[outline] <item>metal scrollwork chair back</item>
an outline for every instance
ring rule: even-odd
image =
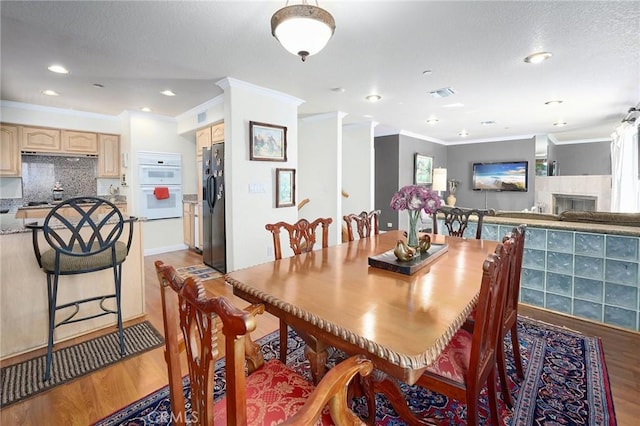
[[[116,314],[121,355],[125,354],[121,309],[121,284],[122,264],[125,260],[131,247],[135,217],[125,218],[115,204],[97,197],[75,197],[59,203],[48,213],[41,226],[36,223],[27,225],[32,231],[33,247],[37,262],[47,276],[48,314],[48,337],[47,356],[44,380],[49,380],[51,371],[54,330],[59,326],[94,318],[109,314]],[[83,274],[102,270],[113,268],[115,289],[113,293],[94,296],[58,305],[57,300],[59,277],[63,275]],[[100,312],[77,317],[81,304],[94,302],[99,304]],[[67,308],[73,308],[65,319],[56,322],[56,312]],[[38,234],[41,230],[48,247],[41,251]],[[129,224],[126,242],[120,240],[127,223]],[[115,299],[115,308],[104,305],[108,299]]]

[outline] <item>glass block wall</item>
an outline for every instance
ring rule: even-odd
[[[640,238],[636,237],[573,231],[568,231],[528,226],[525,241],[520,297],[521,302],[555,311],[640,332]],[[513,229],[513,225],[483,223],[482,239],[499,241],[505,234]],[[466,238],[475,238],[476,223],[470,223],[465,233]],[[446,227],[439,221],[438,228],[441,233],[447,233]]]

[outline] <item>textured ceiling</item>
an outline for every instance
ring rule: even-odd
[[[640,101],[640,6],[638,1],[495,1],[319,1],[335,17],[337,30],[325,49],[304,63],[284,50],[270,34],[270,17],[285,1],[129,2],[1,2],[1,99],[112,115],[149,105],[155,113],[174,117],[222,93],[215,82],[227,76],[292,95],[305,101],[298,111],[303,115],[340,111],[347,113],[346,123],[377,121],[376,134],[404,133],[450,144],[467,140],[504,139],[550,133],[559,141],[606,139],[631,107]],[[523,57],[540,49],[554,53],[550,60],[538,65],[525,64]],[[428,92],[450,86],[457,92],[451,97],[435,99]],[[70,69],[70,75],[55,75],[45,68],[56,62]],[[365,101],[366,94],[379,93],[383,99],[374,105]],[[46,97],[40,91],[53,88],[60,96]],[[159,94],[163,89],[171,89],[178,95],[170,98]],[[565,102],[554,107],[543,104],[556,98]],[[433,115],[440,120],[435,126],[425,123]],[[563,128],[552,126],[558,119],[569,123]],[[466,139],[457,135],[463,128],[470,133]],[[464,107],[446,108],[451,103],[462,103]],[[494,125],[482,126],[481,121],[495,121]],[[101,90],[91,86],[96,82],[105,86]],[[339,86],[344,92],[331,91]]]

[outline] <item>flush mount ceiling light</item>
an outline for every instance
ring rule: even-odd
[[[47,89],[42,91],[43,94],[49,96],[57,96],[60,94],[56,92],[57,91]]]
[[[492,120],[489,120],[485,121],[481,121],[480,124],[484,126],[487,126],[496,124],[496,122]]]
[[[152,110],[151,108],[147,107],[143,107],[142,106],[141,111],[146,112],[151,112]]]
[[[271,19],[272,34],[282,45],[290,53],[300,56],[303,62],[310,56],[314,55],[323,49],[335,31],[335,22],[333,16],[325,10],[317,6],[309,5],[306,0],[302,0],[302,4],[288,6],[288,2],[285,7],[275,12]]]
[[[459,132],[459,136],[464,137],[466,137],[470,134],[465,130],[463,130]]]
[[[381,100],[381,96],[376,94],[371,94],[373,95],[367,95],[365,99],[370,102],[374,103],[375,102],[379,102],[377,101]]]
[[[99,83],[93,83],[92,86],[96,88],[104,88],[104,85]]]
[[[551,100],[546,102],[545,101],[545,105],[558,105],[563,103],[563,101],[561,100]]]
[[[172,97],[177,95],[171,90],[167,89],[160,92],[162,94],[166,96]]]
[[[440,121],[437,118],[433,117],[431,118],[430,118],[426,120],[427,124],[433,125],[434,124]]]
[[[52,65],[47,68],[47,69],[52,72],[60,74],[68,74],[69,72],[66,68],[60,65]]]
[[[559,127],[563,127],[567,125],[567,122],[561,120],[561,121],[554,122],[553,125]]]
[[[548,52],[536,52],[524,58],[524,62],[533,64],[537,64],[542,62],[548,59],[552,56],[552,53]]]

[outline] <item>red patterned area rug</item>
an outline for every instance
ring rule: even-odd
[[[516,375],[513,364],[509,336],[505,341],[507,348],[508,372],[511,391],[515,398],[514,410],[509,410],[504,404],[500,405],[502,425],[616,425],[614,410],[607,371],[601,343],[598,338],[587,337],[579,333],[519,316],[518,326],[526,377],[521,381]],[[168,393],[168,388],[164,387],[98,422],[99,426],[124,425],[155,425],[168,424],[171,417]],[[416,386],[401,385],[412,410],[419,415],[436,416],[443,425],[466,425],[466,405],[444,396]],[[304,358],[302,341],[290,330],[288,363],[310,379],[308,363]],[[376,425],[388,426],[405,425],[383,395],[376,395]],[[279,345],[277,331],[259,340],[266,359],[277,358]],[[216,377],[214,387],[215,400],[221,398],[225,393],[224,370],[224,359],[216,363]],[[489,425],[486,389],[481,396],[480,412],[482,425]],[[366,413],[366,403],[362,398],[354,401],[353,409],[357,412]],[[330,364],[340,361],[345,355],[339,351],[330,352]],[[188,381],[185,377],[184,390],[186,398],[190,397]]]

